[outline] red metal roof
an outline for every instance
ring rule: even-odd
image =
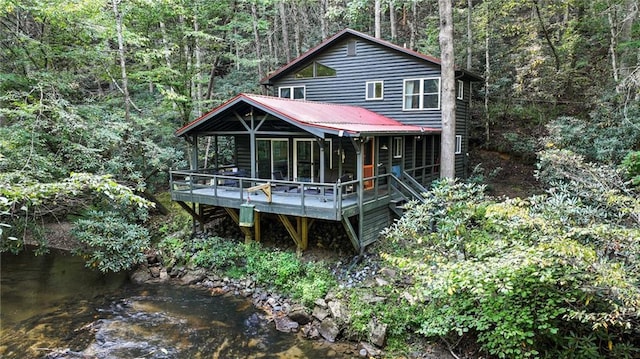
[[[287,99],[268,96],[249,94],[240,94],[229,101],[190,123],[177,131],[176,135],[181,136],[191,132],[198,132],[198,127],[209,121],[213,121],[222,114],[240,105],[248,104],[296,126],[306,131],[316,134],[332,134],[357,137],[363,135],[404,134],[433,132],[440,132],[439,129],[408,125],[361,107],[346,105]]]
[[[392,43],[363,33],[347,28],[346,28],[321,43],[303,54],[289,63],[283,66],[261,80],[260,83],[264,85],[271,84],[272,80],[276,79],[287,73],[289,69],[294,68],[301,64],[310,57],[347,36],[354,36],[386,47],[394,50],[440,66],[442,61],[438,58],[420,53],[411,49],[405,48]],[[467,70],[458,69],[456,70],[476,81],[482,80],[482,77]]]

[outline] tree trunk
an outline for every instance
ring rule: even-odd
[[[287,17],[285,5],[284,1],[280,1],[278,4],[281,23],[282,38],[283,46],[285,53],[286,61],[288,64],[291,60],[291,54],[289,42],[289,36],[287,22]]]
[[[326,18],[328,7],[328,0],[321,0],[320,7],[320,14],[319,18],[320,18],[322,40],[326,39],[328,36],[328,23]]]
[[[206,96],[205,99],[207,102],[212,99],[213,95],[213,92],[215,84],[215,75],[217,67],[218,58],[217,54],[213,59],[212,62],[209,81],[208,83]]]
[[[198,16],[194,16],[194,30],[196,34],[194,39],[194,43],[195,47],[194,52],[196,64],[195,65],[195,82],[196,90],[194,96],[194,100],[196,107],[197,117],[200,117],[203,113],[202,107],[203,97],[202,85],[201,62],[201,52],[199,34],[199,25],[197,17]]]
[[[468,7],[467,20],[467,35],[466,58],[466,67],[469,71],[472,67],[472,43],[473,39],[472,26],[472,20],[473,0],[468,0],[467,9]]]
[[[413,0],[412,2],[411,13],[411,19],[409,22],[410,31],[410,35],[409,48],[413,50],[415,50],[416,46],[417,26],[417,0]]]
[[[395,0],[390,0],[389,3],[389,17],[390,25],[391,37],[391,41],[395,43],[398,37],[397,30],[395,7]]]
[[[374,30],[376,39],[377,38],[381,38],[381,0],[375,0],[374,5],[374,25],[375,29]]]
[[[560,63],[560,59],[554,44],[551,38],[549,31],[542,18],[538,3],[538,0],[534,0],[533,2],[536,15],[538,20],[545,39],[551,50],[554,58],[555,68],[557,72],[560,71],[561,64]]]
[[[485,143],[489,144],[490,136],[490,125],[489,102],[489,88],[491,72],[490,61],[490,44],[491,28],[492,24],[490,18],[491,11],[489,6],[487,3],[487,9],[485,29],[485,73],[484,80],[485,78],[484,87],[485,91],[484,98],[485,126]]]
[[[439,0],[440,28],[439,40],[441,51],[441,66],[442,104],[441,108],[442,112],[441,167],[440,177],[453,180],[456,176],[455,169],[455,103],[456,98],[455,89],[455,65],[453,41],[453,25],[452,2],[449,0]]]
[[[292,4],[293,10],[294,15],[297,20],[294,26],[294,38],[295,56],[298,57],[301,55],[301,31],[300,27],[302,22],[301,18],[303,14],[298,7],[303,5],[294,3]]]
[[[118,8],[119,0],[112,0],[112,6],[115,17],[116,22],[116,26],[118,45],[118,52],[119,56],[122,80],[122,84],[121,86],[124,97],[125,107],[125,118],[128,122],[130,117],[130,97],[128,89],[128,80],[127,76],[123,34],[122,19],[121,13],[120,13]]]
[[[259,79],[264,78],[264,73],[262,67],[262,56],[261,45],[258,27],[258,18],[257,7],[255,3],[256,2],[252,2],[251,7],[252,18],[253,32],[256,52],[257,66],[258,73]]]

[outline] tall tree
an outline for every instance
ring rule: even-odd
[[[130,97],[128,86],[128,82],[126,64],[124,45],[123,27],[122,16],[120,12],[118,6],[121,0],[112,0],[112,8],[114,13],[116,24],[116,28],[118,47],[118,52],[120,64],[121,74],[121,89],[123,93],[124,97],[125,109],[125,119],[128,121],[130,118],[130,107],[131,102]]]
[[[452,0],[439,0],[440,28],[439,40],[441,51],[441,75],[442,97],[441,112],[442,110],[441,159],[441,178],[451,179],[455,178],[455,139],[456,135],[455,130],[455,102],[456,98],[455,91],[455,64],[453,40],[453,21]]]
[[[285,56],[287,63],[291,61],[291,54],[289,42],[289,36],[285,3],[284,1],[279,1],[278,4],[279,14],[281,22],[282,39]]]
[[[374,36],[377,38],[381,38],[381,0],[375,0],[374,5]]]

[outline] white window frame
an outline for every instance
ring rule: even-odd
[[[457,99],[463,100],[464,98],[464,81],[460,80],[457,80],[458,87],[457,90]]]
[[[306,98],[306,86],[302,85],[303,86],[283,86],[278,88],[278,97],[283,98],[287,98],[297,100],[305,100]],[[295,99],[294,96],[294,90],[299,88],[302,88],[303,93],[303,97],[300,99]],[[282,94],[282,90],[285,89],[289,89],[290,93],[290,97],[283,97]]]
[[[372,100],[383,100],[384,98],[384,81],[378,80],[380,81],[367,81],[365,84],[365,100],[369,101]],[[376,84],[380,84],[381,89],[380,93],[380,97],[376,97]],[[373,93],[369,93],[369,85],[370,85],[374,86],[372,87]]]
[[[291,172],[289,170],[291,164],[290,147],[289,139],[283,138],[256,138],[256,149],[258,141],[268,141],[269,143],[270,168],[270,172],[273,173],[275,169],[274,164],[274,155],[273,142],[287,142],[287,172]],[[292,173],[288,173],[288,177],[290,177]],[[257,157],[256,159],[257,162]],[[257,156],[257,152],[256,155]]]
[[[424,77],[426,78],[421,78],[403,79],[403,111],[435,110],[439,110],[441,107],[441,77]],[[431,92],[425,94],[436,94],[438,99],[437,107],[429,108],[424,108],[424,83],[428,80],[437,80],[437,92]],[[407,108],[407,95],[406,91],[407,87],[407,83],[412,81],[419,81],[419,87],[417,95],[418,95],[419,105],[417,108]]]
[[[455,138],[455,154],[461,154],[462,152],[462,135],[456,135]]]
[[[403,138],[401,137],[393,137],[392,142],[392,154],[393,158],[402,158],[403,154]]]

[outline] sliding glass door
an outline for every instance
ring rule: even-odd
[[[274,175],[274,172],[279,172],[278,175],[280,175],[285,179],[289,178],[289,139],[257,139],[257,157],[258,177],[265,179],[272,179]]]

